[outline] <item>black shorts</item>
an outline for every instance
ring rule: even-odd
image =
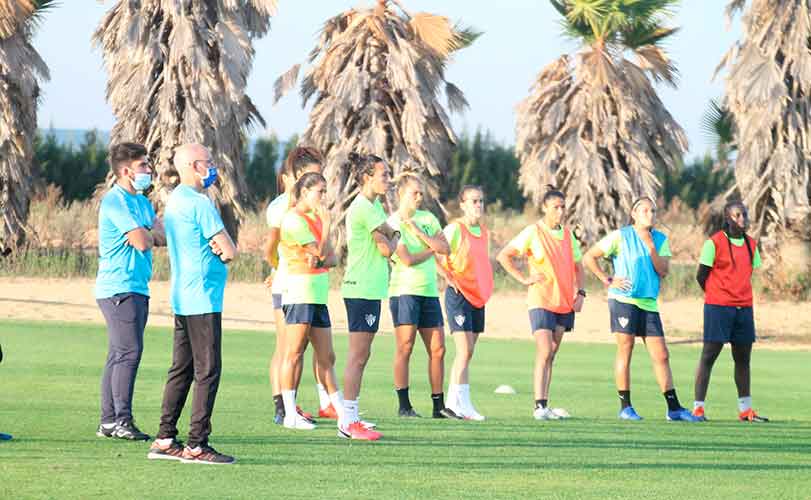
[[[356,298],[345,298],[344,302],[347,314],[348,332],[354,332],[377,333],[379,329],[381,308],[381,300],[375,300]]]
[[[721,306],[717,305],[704,304],[704,342],[728,343],[737,344],[750,344],[756,342],[755,326],[752,307]]]
[[[529,317],[532,334],[539,330],[545,330],[556,331],[558,327],[562,327],[565,332],[573,331],[575,316],[574,310],[568,313],[557,313],[541,308],[529,309]]]
[[[664,332],[663,327],[659,313],[644,310],[633,304],[626,303],[613,299],[608,300],[610,315],[610,325],[612,333],[620,333],[642,337],[664,337]]]
[[[438,297],[430,297],[411,295],[402,295],[397,297],[390,297],[389,303],[392,320],[395,327],[406,325],[414,325],[420,328],[433,328],[442,327],[443,323],[442,311]]]
[[[273,309],[276,310],[281,310],[282,308],[282,295],[280,294],[272,294],[272,299]]]
[[[454,288],[449,286],[446,290],[444,298],[445,310],[448,325],[451,332],[463,332],[482,333],[485,328],[485,307],[476,308],[459,292]]]
[[[331,328],[331,323],[328,309],[325,304],[291,304],[282,306],[285,317],[285,323],[289,325],[292,324],[307,324],[313,327],[320,328]]]

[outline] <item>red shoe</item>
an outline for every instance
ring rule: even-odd
[[[339,427],[338,432],[338,436],[346,439],[374,441],[378,440],[382,437],[381,433],[368,429],[360,422],[354,422],[345,429]]]
[[[296,410],[299,416],[311,422],[313,421],[313,416],[311,413],[305,412],[298,406],[296,406]]]
[[[331,403],[326,409],[319,408],[318,414],[319,418],[338,420],[338,416],[337,412]]]
[[[768,418],[757,415],[752,408],[747,410],[739,413],[739,420],[745,422],[762,423],[770,421]]]
[[[708,419],[706,419],[704,407],[697,407],[693,409],[692,415],[696,417],[702,421],[706,421]]]

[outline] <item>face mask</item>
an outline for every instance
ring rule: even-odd
[[[134,190],[139,191],[143,191],[149,188],[152,183],[152,179],[151,174],[145,173],[136,173],[134,178],[132,181],[132,186]]]
[[[207,176],[201,176],[197,174],[203,182],[203,188],[206,189],[212,185],[216,180],[218,176],[216,167],[209,167],[207,171]]]

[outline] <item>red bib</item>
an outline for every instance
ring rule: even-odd
[[[710,237],[715,247],[715,259],[705,285],[705,303],[713,305],[741,307],[751,307],[753,303],[753,296],[751,278],[753,271],[752,261],[756,247],[756,241],[747,235],[745,244],[741,246],[732,245],[723,231],[719,231]],[[752,253],[747,248],[747,243]]]

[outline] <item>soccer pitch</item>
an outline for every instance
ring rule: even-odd
[[[377,422],[385,437],[377,443],[351,442],[337,438],[333,421],[324,421],[316,431],[289,431],[273,424],[267,369],[274,342],[272,333],[227,331],[223,335],[223,374],[213,420],[212,446],[239,459],[235,466],[210,466],[146,460],[148,444],[97,438],[99,382],[107,345],[104,326],[37,322],[0,321],[0,337],[7,358],[0,366],[0,431],[14,434],[14,441],[0,443],[0,498],[433,498],[780,498],[811,498],[811,363],[808,352],[755,351],[753,358],[753,395],[756,409],[774,421],[761,425],[736,422],[736,398],[728,349],[718,359],[710,388],[707,424],[665,423],[665,403],[656,386],[644,346],[638,343],[632,370],[634,407],[646,420],[637,423],[617,421],[618,402],[613,384],[613,345],[563,344],[557,359],[550,403],[570,410],[572,420],[537,422],[532,419],[531,375],[534,351],[531,342],[483,340],[478,346],[471,373],[473,401],[487,422],[398,419],[391,370],[393,340],[390,334],[378,335],[364,381],[361,404],[365,419]],[[163,385],[171,356],[171,331],[148,327],[134,401],[136,424],[152,435],[157,429]],[[679,397],[685,406],[691,405],[693,376],[699,352],[693,347],[671,346],[672,365]],[[411,394],[417,412],[431,414],[425,354],[420,344],[413,353]],[[308,357],[299,400],[308,411],[318,406]],[[347,337],[335,336],[339,374],[343,368]],[[519,393],[510,397],[492,393],[499,384],[511,384]],[[189,402],[180,422],[182,440],[188,428]],[[449,338],[445,372],[449,374],[454,350]]]

